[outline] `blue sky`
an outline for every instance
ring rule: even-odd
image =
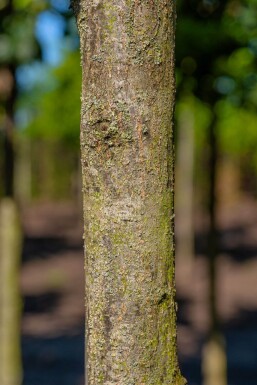
[[[62,45],[65,25],[65,21],[62,16],[55,12],[49,11],[44,11],[39,15],[37,20],[35,33],[42,48],[43,60],[47,63],[53,65],[59,64],[62,58]]]
[[[69,41],[67,37],[64,40],[65,24],[66,22],[59,12],[67,11],[69,7],[69,0],[52,0],[52,3],[55,9],[45,11],[39,14],[36,23],[35,30],[35,34],[41,46],[43,62],[39,61],[36,61],[32,63],[20,66],[17,71],[17,80],[22,90],[30,90],[37,82],[42,84],[47,77],[49,67],[58,66],[63,59],[65,52],[74,46],[74,41]],[[75,20],[70,21],[75,25]]]
[[[63,59],[65,54],[69,49],[74,48],[74,38],[69,41],[67,37],[65,39],[64,36],[66,22],[58,11],[63,12],[69,8],[69,0],[52,0],[52,3],[55,9],[45,11],[39,14],[36,23],[35,30],[35,34],[42,50],[42,57],[43,61],[38,60],[31,63],[23,65],[18,68],[16,74],[18,83],[22,91],[31,91],[37,84],[42,91],[50,88],[55,85],[52,83],[51,68],[60,64]],[[21,108],[17,113],[16,119],[23,125],[25,125],[27,121],[27,109]],[[71,22],[75,25],[75,19]],[[74,26],[71,27],[75,29]]]

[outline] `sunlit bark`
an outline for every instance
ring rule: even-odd
[[[82,72],[81,144],[85,230],[86,310],[86,338],[87,344],[86,383],[90,385],[96,384],[121,385],[141,384],[150,385],[179,385],[184,384],[178,365],[176,346],[176,314],[174,268],[173,162],[174,162],[172,125],[175,87],[174,80],[174,46],[175,6],[173,1],[99,0],[82,0],[73,2],[80,35]]]

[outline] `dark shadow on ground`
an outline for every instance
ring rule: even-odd
[[[227,345],[228,363],[228,376],[230,381],[229,384],[234,385],[257,385],[257,309],[251,311],[248,309],[240,308],[233,319],[224,325],[224,333]]]
[[[47,292],[39,295],[28,295],[23,297],[23,310],[24,314],[27,313],[45,313],[53,311],[55,309],[59,302],[61,297],[61,293],[52,291],[51,292]]]
[[[257,385],[257,310],[252,310],[240,308],[236,313],[235,316],[228,321],[221,324],[221,330],[226,342],[227,363],[228,385]],[[198,345],[193,355],[185,353],[184,349],[179,349],[179,360],[181,369],[183,374],[188,381],[188,385],[202,385],[201,366],[201,353],[204,342],[204,335],[202,338],[198,338]],[[193,336],[197,335],[198,331],[194,329],[188,317],[185,318],[186,313],[183,308],[183,304],[179,308],[178,316],[179,322],[178,321],[179,329],[183,324],[187,326]]]
[[[84,332],[81,317],[84,312],[84,289],[79,286],[78,281],[84,287],[83,268],[83,251],[80,229],[71,210],[49,205],[47,211],[43,208],[32,208],[31,215],[27,220],[27,229],[24,246],[22,274],[30,284],[24,286],[24,318],[28,326],[23,330],[22,343],[24,371],[24,385],[84,385]],[[254,243],[255,226],[253,221],[245,225],[231,224],[219,232],[219,252],[230,261],[231,269],[224,270],[224,279],[233,284],[234,288],[243,285],[244,297],[237,298],[238,289],[228,293],[234,296],[232,305],[236,305],[236,311],[221,324],[226,341],[228,361],[228,385],[257,385],[257,300],[251,286],[254,275],[254,260],[257,255],[257,237]],[[184,340],[179,349],[179,359],[183,375],[188,379],[188,385],[201,385],[201,352],[206,333],[197,323],[199,319],[205,322],[203,309],[206,305],[203,294],[206,289],[205,285],[194,287],[197,282],[206,280],[206,268],[199,274],[197,262],[202,258],[196,257],[197,268],[189,281],[181,274],[183,282],[183,292],[178,291],[178,329]],[[64,281],[60,287],[62,291],[51,290],[41,282],[36,293],[32,293],[36,283],[31,278],[37,272],[41,278],[43,269],[51,269],[53,265],[55,269],[64,269]],[[206,232],[197,233],[196,242],[197,253],[203,256],[206,249]],[[239,279],[243,266],[248,275],[252,270],[251,282],[248,278],[239,282],[233,278],[238,265],[240,269]],[[55,329],[50,328],[53,338],[47,334],[47,328],[42,331],[40,326],[53,321]],[[244,299],[252,291],[252,308],[244,308]],[[223,287],[221,294],[227,296],[226,291]],[[73,327],[68,327],[71,317]],[[75,302],[77,297],[81,298],[81,302]],[[41,324],[37,323],[40,316]],[[193,311],[198,317],[193,317]],[[72,255],[66,256],[67,251]],[[79,230],[74,229],[75,224]],[[26,266],[31,268],[26,271]],[[81,307],[81,312],[76,311]],[[37,223],[39,217],[41,222]],[[32,329],[28,330],[32,324]]]
[[[256,385],[257,383],[257,330],[251,330],[231,329],[225,331],[225,337],[227,346],[228,368],[228,373],[229,385]]]
[[[245,226],[232,226],[229,228],[221,230],[217,232],[217,246],[218,254],[228,254],[234,261],[239,263],[251,259],[256,258],[257,254],[257,244],[250,245],[247,237],[251,229],[251,224]],[[203,231],[204,232],[197,232],[195,238],[195,255],[206,255],[207,251],[207,238],[208,240],[207,232]]]
[[[83,246],[82,240],[80,244],[71,243],[64,237],[52,236],[54,237],[33,237],[25,236],[24,239],[22,261],[27,262],[31,260],[40,259],[45,259],[52,256],[54,254],[59,254],[63,252],[75,252],[81,250]]]
[[[82,330],[78,335],[65,335],[52,338],[33,337],[24,335],[22,338],[22,344],[23,360],[24,376],[23,385],[84,385],[84,331]]]

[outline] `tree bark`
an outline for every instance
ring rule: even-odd
[[[178,366],[176,347],[176,314],[174,268],[174,220],[173,207],[174,169],[173,133],[172,126],[175,87],[174,80],[174,46],[175,6],[173,1],[159,0],[142,2],[135,0],[81,0],[73,1],[80,37],[83,78],[82,83],[81,135],[82,177],[83,188],[86,285],[86,384],[134,385],[180,385],[185,383]]]
[[[19,291],[18,278],[22,245],[22,235],[18,212],[16,205],[12,198],[3,198],[0,203],[0,385],[20,385],[22,381],[22,373],[20,341],[20,328],[21,306],[21,300]]]

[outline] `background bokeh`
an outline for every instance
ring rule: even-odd
[[[75,22],[67,0],[0,0],[0,263],[1,304],[0,323],[0,385],[45,385],[83,385],[84,379],[84,281],[79,136],[81,71],[79,53],[79,41]],[[177,97],[175,123],[176,165],[177,298],[178,302],[178,348],[181,368],[190,385],[209,385],[208,374],[212,366],[227,367],[227,378],[211,385],[257,385],[257,377],[257,125],[256,121],[257,93],[257,0],[177,0],[176,63]],[[217,337],[217,346],[210,349],[210,344]],[[12,373],[12,382],[7,379]]]

